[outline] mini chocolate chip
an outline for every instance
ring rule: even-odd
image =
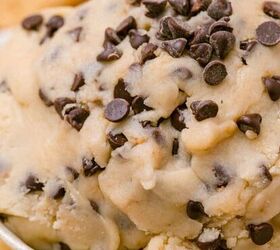
[[[71,250],[71,248],[66,244],[62,242],[59,243],[60,246],[60,250]]]
[[[78,131],[80,131],[82,128],[84,124],[84,123],[90,114],[90,113],[87,109],[80,107],[73,107],[75,108],[70,108],[70,110],[66,110],[66,119],[69,124]]]
[[[213,233],[212,231],[208,232],[204,228],[204,230],[197,239],[196,242],[197,246],[202,250],[223,250],[225,249],[221,247],[221,237],[220,233],[209,237],[206,235],[204,237],[204,234],[214,234]],[[213,238],[213,236],[216,236],[216,238]],[[219,230],[217,229],[216,229],[217,231]]]
[[[125,100],[120,98],[116,98],[108,104],[106,105],[104,114],[106,119],[112,122],[118,122],[123,120],[128,116],[130,108],[130,104]]]
[[[207,101],[196,101],[191,103],[190,107],[197,121],[202,121],[206,119],[216,117],[219,109],[217,104],[214,102],[210,100],[205,100]]]
[[[74,78],[73,85],[72,83],[71,91],[77,92],[80,88],[81,87],[84,85],[85,85],[85,81],[84,77],[82,73],[77,73]]]
[[[32,175],[28,176],[28,177],[25,182],[25,186],[28,190],[28,193],[31,193],[39,191],[42,192],[44,187],[44,184],[41,182],[39,180],[36,176]]]
[[[236,122],[239,129],[241,131],[244,133],[245,133],[249,130],[255,132],[258,136],[260,133],[260,125],[262,121],[262,119],[261,115],[257,114],[248,114],[240,117]]]
[[[222,18],[223,17],[227,16],[231,16],[232,14],[232,7],[230,2],[226,0],[213,0],[211,4],[209,6],[207,10],[207,14],[212,18],[216,20],[218,20]]]
[[[274,231],[273,226],[267,223],[262,223],[257,225],[251,224],[248,225],[249,234],[252,241],[257,245],[263,245],[270,241],[272,239]]]
[[[68,30],[68,34],[72,37],[75,42],[79,42],[80,41],[80,37],[83,29],[82,27],[78,27],[73,29],[69,31]]]
[[[189,0],[168,0],[169,3],[175,11],[179,14],[184,16],[188,16],[188,15],[190,11],[190,4]]]
[[[62,112],[64,108],[67,104],[71,104],[76,102],[75,100],[70,98],[64,97],[60,98],[55,99],[54,104],[55,109],[58,114],[60,115],[61,119],[63,119],[63,115]]]
[[[246,58],[245,57],[241,57],[241,60],[244,65],[248,65],[247,62]]]
[[[155,140],[157,143],[162,145],[163,143],[164,145],[164,141],[165,141],[163,136],[159,128],[156,128],[152,130],[152,135]]]
[[[119,98],[124,99],[130,104],[132,103],[133,99],[133,98],[127,90],[126,88],[126,84],[124,80],[125,79],[120,78],[118,81],[117,85],[114,88],[114,98]]]
[[[176,138],[174,138],[172,146],[172,155],[177,155],[178,154],[179,146],[179,140]]]
[[[144,4],[148,11],[145,15],[151,18],[154,18],[158,16],[164,11],[167,4],[167,0],[142,0],[143,5]]]
[[[268,77],[263,77],[262,80],[270,97],[271,100],[273,101],[277,101],[280,97],[280,76],[274,75],[276,76]]]
[[[191,78],[192,78],[192,73],[188,68],[184,67],[180,67],[176,69],[172,72],[172,76],[173,75],[177,77],[181,80],[187,80]]]
[[[267,21],[258,26],[258,27],[256,30],[257,40],[262,44],[266,46],[272,46],[277,45],[280,41],[280,26],[275,22],[271,21]]]
[[[215,33],[215,32],[222,31],[232,32],[233,30],[233,29],[228,22],[223,20],[218,20],[220,21],[215,22],[210,26],[209,30],[209,34],[211,35]]]
[[[269,171],[269,169],[264,165],[262,165],[260,166],[261,170],[261,175],[265,177],[265,179],[269,181],[270,183],[273,179],[273,178]]]
[[[133,29],[137,29],[137,26],[135,18],[131,16],[128,17],[120,23],[118,27],[116,28],[116,32],[118,36],[122,39],[123,39],[128,35],[129,31]]]
[[[201,202],[195,201],[190,200],[187,204],[186,210],[188,217],[194,220],[198,220],[205,216],[204,207]]]
[[[179,38],[174,40],[164,41],[162,44],[162,48],[167,51],[169,55],[175,58],[181,57],[184,52],[185,48],[187,44],[187,40],[183,38]]]
[[[104,50],[97,56],[97,61],[102,62],[109,62],[120,59],[122,55],[122,52],[114,45],[110,43],[106,43]]]
[[[42,89],[39,89],[39,96],[40,98],[44,103],[47,107],[49,107],[53,105],[53,102],[50,100]]]
[[[163,17],[160,21],[159,30],[156,35],[159,40],[170,40],[178,38],[188,38],[191,36],[191,32],[189,26],[181,21],[169,16],[165,16],[167,17]]]
[[[131,46],[135,49],[138,49],[142,44],[147,43],[149,42],[150,38],[147,34],[143,34],[143,36],[139,31],[135,30],[130,30],[129,34],[129,38]]]
[[[112,45],[117,45],[121,43],[121,39],[120,38],[117,34],[115,30],[109,27],[110,28],[106,28],[105,33],[105,38],[104,42],[103,47],[106,47],[106,44],[109,43],[114,44]]]
[[[224,167],[223,167],[219,165],[218,165],[216,166],[215,166],[213,170],[214,174],[214,175],[216,178],[217,179],[216,186],[218,188],[226,187],[229,183],[231,178],[230,177],[226,172]]]
[[[116,134],[114,134],[111,132],[107,135],[107,139],[112,149],[115,150],[115,149],[120,147],[124,145],[128,140],[126,136],[122,133]]]
[[[79,173],[74,168],[70,167],[66,167],[67,174],[68,173],[72,176],[71,179],[73,176],[73,180],[75,180],[79,177]]]
[[[48,30],[47,33],[48,37],[52,37],[56,31],[60,29],[64,24],[64,19],[63,17],[58,15],[55,15],[51,17],[46,24],[47,30]]]
[[[92,208],[95,212],[99,213],[99,207],[97,203],[95,201],[91,200],[90,199],[90,204]]]
[[[208,43],[209,41],[209,29],[211,25],[214,22],[210,22],[206,24],[198,27],[194,32],[192,41],[190,43],[191,45],[195,44],[204,43]]]
[[[30,31],[31,30],[37,31],[39,29],[43,22],[43,18],[42,15],[31,15],[33,16],[26,17],[22,22],[22,27],[26,30]]]
[[[144,111],[148,111],[152,110],[152,108],[147,106],[144,102],[144,98],[140,96],[136,96],[138,97],[135,97],[133,101],[131,106],[133,111],[134,111],[134,114],[138,114]]]
[[[52,196],[53,199],[58,200],[62,199],[65,195],[66,193],[66,191],[64,187],[59,187],[56,191]]]
[[[257,41],[254,39],[245,39],[247,40],[240,41],[240,49],[249,52],[257,45]]]
[[[211,59],[213,50],[212,46],[207,43],[199,43],[201,44],[197,44],[191,45],[189,52],[191,57],[195,59],[201,66],[204,66],[208,64]]]
[[[216,54],[219,59],[223,59],[231,52],[234,47],[236,39],[234,35],[230,32],[226,31],[218,31],[211,35],[210,39],[210,43],[212,46]]]
[[[89,177],[92,176],[98,172],[103,170],[105,169],[103,169],[96,163],[94,158],[91,159],[83,158],[82,161],[83,172],[85,176],[85,177]]]
[[[263,5],[263,10],[266,15],[267,13],[267,15],[277,19],[280,19],[280,3],[275,1],[265,1]]]
[[[217,85],[223,81],[226,77],[227,75],[227,71],[225,65],[221,62],[216,60],[211,62],[205,67],[205,68],[203,72],[203,77],[206,83],[213,86],[216,85]]]
[[[152,43],[149,43],[143,47],[141,51],[141,64],[144,64],[146,61],[151,60],[157,57],[157,56],[153,53],[157,50],[158,46]]]
[[[186,109],[184,106],[180,106],[176,108],[171,115],[170,119],[171,123],[171,124],[176,130],[181,131],[186,128],[185,121],[184,123],[185,118],[184,120],[183,110]]]

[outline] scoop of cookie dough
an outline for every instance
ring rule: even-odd
[[[57,6],[70,5],[76,5],[84,1],[82,0],[47,0],[49,1],[41,0],[35,0],[37,1],[29,0],[1,0],[0,3],[0,13],[1,17],[0,24],[0,28],[1,28],[12,25],[18,24],[23,17],[36,11],[40,10],[44,8]]]
[[[0,49],[0,198],[0,213],[4,224],[35,249],[50,250],[129,250],[139,249],[152,250],[237,250],[252,249],[277,250],[280,246],[280,206],[278,195],[280,188],[279,141],[280,55],[280,1],[214,0],[210,1],[144,0],[140,1],[112,0],[93,0],[74,8],[52,9],[26,17],[19,26],[12,31]]]

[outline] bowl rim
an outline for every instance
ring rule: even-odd
[[[12,232],[1,222],[0,223],[0,239],[10,247],[15,250],[35,250],[28,246]]]

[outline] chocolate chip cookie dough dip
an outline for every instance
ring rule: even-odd
[[[32,247],[39,250],[141,250],[247,250],[280,250],[280,172],[279,149],[280,128],[279,111],[280,85],[280,1],[244,0],[141,0],[93,0],[73,9],[53,9],[25,18],[20,27],[16,28],[6,45],[0,48],[0,135],[0,214],[5,225]]]

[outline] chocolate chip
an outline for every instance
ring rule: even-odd
[[[106,119],[112,122],[118,122],[123,120],[128,116],[130,108],[130,104],[125,100],[120,98],[116,98],[108,104],[107,105],[105,108],[105,110],[104,114]]]
[[[39,192],[43,191],[44,185],[36,176],[32,175],[28,176],[28,177],[25,182],[25,186],[28,190],[28,193],[32,193],[34,192],[41,191]]]
[[[147,34],[143,34],[143,36],[139,31],[135,30],[131,30],[129,33],[129,38],[131,46],[135,49],[138,49],[142,44],[147,43],[149,42],[150,38]]]
[[[26,30],[30,31],[32,30],[37,31],[39,29],[43,22],[43,18],[42,15],[31,15],[33,16],[26,17],[22,22],[22,27]]]
[[[213,0],[211,4],[209,6],[207,10],[207,14],[212,18],[216,20],[218,20],[222,18],[223,17],[232,15],[232,7],[230,2],[226,0]]]
[[[261,169],[261,176],[262,176],[269,182],[271,182],[273,179],[272,175],[270,174],[269,170],[265,165],[261,165],[260,167]]]
[[[179,141],[176,137],[173,141],[172,148],[172,155],[177,155],[178,154],[179,146]]]
[[[191,45],[195,44],[204,43],[208,43],[209,41],[209,29],[212,23],[213,22],[211,22],[204,25],[200,26],[194,31],[193,38],[190,43]]]
[[[184,16],[188,16],[188,15],[190,11],[190,5],[189,0],[168,0],[169,3],[175,11],[179,14]]]
[[[64,24],[64,19],[63,17],[58,15],[55,15],[51,17],[46,24],[48,37],[52,37],[56,31],[60,29]]]
[[[186,211],[188,217],[194,220],[198,220],[205,216],[204,207],[201,202],[195,201],[190,200],[187,204]]]
[[[271,17],[278,19],[280,19],[280,3],[275,1],[265,1],[263,7],[263,9],[264,13]]]
[[[47,107],[49,107],[53,105],[53,102],[50,100],[42,89],[39,89],[39,96],[40,98],[44,103]]]
[[[274,231],[273,226],[267,223],[262,223],[257,225],[251,224],[248,225],[249,235],[252,241],[257,245],[263,245],[270,241],[272,239]]]
[[[277,45],[280,41],[280,26],[275,22],[271,21],[267,21],[258,26],[258,27],[256,30],[257,40],[262,44],[266,46],[272,46]]]
[[[187,40],[183,38],[179,38],[174,40],[164,41],[162,44],[162,48],[168,52],[168,54],[175,58],[181,57],[184,52],[185,48],[187,44]]]
[[[105,40],[103,45],[104,49],[107,45],[107,43],[110,43],[114,45],[119,45],[117,44],[121,43],[121,39],[120,38],[117,34],[117,32],[113,29],[109,27],[105,31]]]
[[[154,43],[149,43],[143,47],[141,51],[141,64],[144,64],[146,61],[151,60],[157,57],[157,56],[153,53],[157,50],[158,46],[153,44]]]
[[[126,88],[126,84],[124,80],[121,77],[118,81],[117,85],[114,88],[114,98],[119,98],[124,99],[130,104],[132,103],[133,99],[133,98],[127,90]]]
[[[61,119],[63,119],[63,116],[62,112],[64,108],[67,104],[70,104],[75,103],[75,100],[70,98],[64,97],[60,98],[55,99],[54,104],[55,109],[58,114],[60,115]]]
[[[175,109],[171,115],[170,120],[172,125],[176,130],[181,131],[186,127],[184,120],[185,120],[184,117],[183,111],[187,108],[186,107],[185,105],[181,105]]]
[[[240,49],[249,52],[257,45],[257,41],[254,39],[247,39],[240,42]]]
[[[75,75],[73,83],[71,89],[71,91],[77,92],[80,88],[81,87],[84,85],[85,85],[85,81],[84,77],[82,73],[79,73]]]
[[[138,6],[141,4],[141,0],[128,0],[129,4],[133,5]]]
[[[64,187],[59,187],[56,191],[52,196],[53,199],[58,200],[62,199],[65,195],[66,193],[66,191]]]
[[[92,208],[95,212],[99,213],[99,207],[97,203],[95,201],[91,200],[90,199],[90,204]]]
[[[280,97],[280,76],[275,76],[277,75],[270,77],[263,77],[262,80],[270,97],[271,100],[273,101],[277,101]]]
[[[72,38],[75,42],[80,42],[80,37],[83,29],[82,27],[78,27],[73,29],[69,31],[68,32],[68,33]]]
[[[226,187],[229,183],[231,178],[230,177],[226,172],[225,168],[219,165],[218,165],[214,167],[213,171],[217,181],[216,183],[216,187],[219,188]]]
[[[179,20],[169,16],[165,17],[163,17],[160,21],[159,30],[156,35],[159,40],[172,40],[178,38],[188,38],[191,36],[191,32],[189,26],[187,26],[187,24]]]
[[[248,114],[240,117],[236,122],[239,129],[241,131],[244,133],[245,133],[249,130],[250,131],[252,131],[258,135],[260,134],[260,125],[262,121],[262,119],[261,115],[257,114]]]
[[[191,78],[192,78],[192,73],[188,68],[184,67],[180,67],[176,69],[172,72],[172,76],[173,75],[177,77],[181,80],[187,80]]]
[[[192,0],[190,1],[191,5],[191,9],[190,12],[191,16],[197,15],[199,13],[204,10],[208,10],[207,9],[210,4],[212,0]]]
[[[79,177],[79,173],[74,168],[70,167],[66,167],[67,174],[68,173],[72,176],[70,177],[74,179],[72,180],[75,180]]]
[[[191,103],[190,107],[197,121],[202,121],[206,119],[216,117],[219,109],[217,104],[214,102],[210,100],[205,100],[207,101],[196,101]]]
[[[80,107],[73,107],[75,108],[70,108],[70,110],[66,110],[66,119],[69,124],[78,131],[80,131],[82,128],[84,124],[84,123],[90,114],[90,113],[87,109]]]
[[[215,32],[222,31],[232,32],[233,30],[233,29],[228,22],[223,20],[218,20],[220,21],[215,22],[210,26],[209,30],[209,34],[211,35],[215,33]]]
[[[111,132],[107,135],[107,139],[112,149],[115,150],[115,149],[120,147],[124,145],[128,140],[126,136],[122,133],[116,134],[114,134]]]
[[[83,172],[85,176],[85,177],[89,177],[92,176],[98,172],[99,172],[105,169],[103,169],[96,163],[94,158],[91,159],[83,158],[82,161]]]
[[[167,0],[142,0],[143,5],[144,4],[148,11],[145,15],[151,18],[154,18],[158,16],[164,11],[167,4]]]
[[[223,250],[228,248],[222,248],[222,241],[221,236],[218,229],[212,228],[210,229],[206,228],[199,236],[196,241],[197,246],[202,250]]]
[[[152,130],[152,136],[158,144],[163,145],[165,141],[163,136],[159,128],[156,128]]]
[[[231,51],[234,47],[236,39],[234,35],[230,32],[226,31],[218,31],[211,35],[210,39],[210,43],[212,46],[215,52],[215,53],[219,59],[224,59]]]
[[[245,57],[241,57],[241,60],[244,65],[248,65],[247,62],[246,58]]]
[[[97,61],[102,62],[109,62],[120,59],[122,55],[122,52],[114,45],[110,43],[106,43],[104,50],[97,56]]]
[[[203,72],[203,77],[206,83],[213,86],[216,85],[217,85],[223,81],[226,77],[227,75],[227,71],[225,66],[222,62],[218,61],[215,60],[215,61],[210,62],[205,68]]]
[[[152,110],[152,108],[146,105],[145,106],[144,99],[144,98],[140,96],[136,96],[138,97],[135,97],[133,101],[131,106],[133,111],[134,111],[134,114],[138,114],[144,111],[148,111]]]
[[[197,44],[191,45],[189,52],[191,57],[195,59],[201,66],[204,66],[208,64],[211,59],[213,50],[212,46],[207,43],[199,43],[201,44]]]
[[[60,246],[60,250],[71,250],[71,248],[66,244],[62,242],[59,243]]]
[[[133,29],[137,29],[137,26],[135,18],[131,16],[128,17],[120,23],[118,27],[116,28],[116,32],[118,36],[122,39],[123,39],[128,35],[129,31]]]

